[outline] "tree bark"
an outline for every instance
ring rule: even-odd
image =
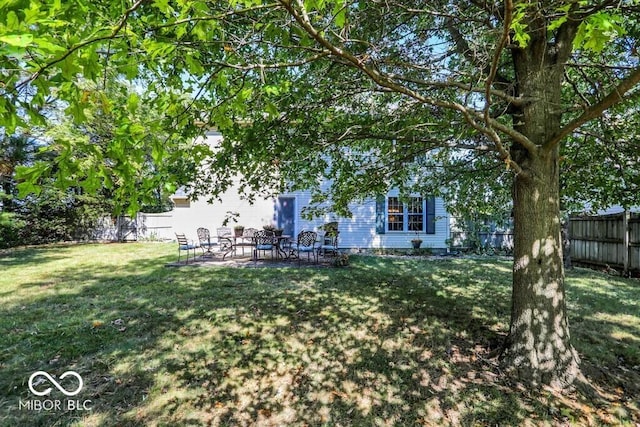
[[[534,40],[528,48],[513,55],[519,95],[535,100],[514,113],[514,126],[537,146],[536,150],[513,143],[510,154],[523,170],[514,179],[513,187],[514,215],[514,255],[512,305],[510,329],[502,359],[510,369],[514,370],[518,378],[533,386],[548,385],[564,389],[581,376],[578,355],[571,343],[566,309],[561,230],[559,178],[559,144],[547,144],[561,130],[561,91],[563,75],[562,64],[555,55],[541,53],[548,49],[545,38],[539,37],[539,44]]]
[[[571,343],[566,309],[559,201],[558,153],[555,151],[538,156],[532,156],[526,170],[530,175],[526,177],[516,177],[514,184],[514,255],[511,323],[503,357],[508,366],[514,370],[518,378],[536,386],[545,384],[560,388],[568,386],[580,375],[579,358]]]

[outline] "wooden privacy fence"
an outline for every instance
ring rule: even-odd
[[[640,271],[640,214],[625,211],[623,213],[599,216],[587,216],[571,217],[569,221],[569,236],[571,243],[570,253],[572,262],[591,264],[629,271]]]

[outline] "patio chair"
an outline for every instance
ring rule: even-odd
[[[233,237],[232,229],[229,227],[219,227],[216,229],[216,233],[217,237]]]
[[[313,231],[306,231],[302,230],[298,235],[295,243],[293,244],[291,249],[298,259],[298,263],[300,266],[301,258],[301,254],[306,252],[307,256],[307,260],[310,261],[310,257],[313,256],[314,261],[317,265],[318,260],[319,246],[317,240],[317,233]]]
[[[255,232],[256,234],[257,229],[253,228],[245,228],[243,232],[242,236],[236,238],[236,251],[238,246],[242,248],[242,253],[244,256],[244,248],[247,247],[253,248],[255,245],[254,238]]]
[[[197,229],[197,233],[199,241],[199,245],[203,253],[203,257],[206,255],[213,257],[214,255],[211,249],[212,247],[217,246],[217,242],[211,242],[211,238],[209,229],[201,227]]]
[[[266,258],[266,251],[271,251],[271,256],[273,259],[273,253],[276,247],[275,237],[273,233],[269,231],[265,230],[257,230],[254,234],[253,240],[255,244],[253,251],[253,256],[254,262],[257,262],[259,250],[260,252],[261,250]]]
[[[223,259],[231,252],[235,251],[234,245],[235,239],[233,235],[231,227],[218,227],[216,230],[217,239],[220,251],[224,252]]]
[[[330,232],[328,231],[320,238],[321,244],[319,247],[319,251],[324,257],[328,252],[334,255],[338,255],[338,241],[339,231],[334,231]]]
[[[200,246],[198,244],[190,243],[184,234],[175,233],[178,244],[178,264],[180,261],[181,251],[187,251],[187,257],[185,263],[188,264],[189,260],[190,251],[193,251],[193,255],[192,259],[195,261],[196,254],[196,250]]]

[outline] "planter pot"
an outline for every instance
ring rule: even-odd
[[[414,249],[419,249],[422,243],[422,241],[416,240],[412,240],[411,242]]]
[[[243,227],[242,229],[234,229],[234,236],[237,237],[241,237],[243,235],[244,231]]]

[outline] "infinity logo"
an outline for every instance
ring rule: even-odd
[[[61,380],[68,376],[72,376],[78,379],[79,384],[77,389],[73,391],[68,391],[61,386],[57,381],[46,372],[42,371],[37,371],[32,374],[29,379],[28,384],[30,390],[34,395],[41,396],[49,395],[53,388],[50,387],[42,391],[38,391],[34,389],[34,379],[39,376],[43,376],[62,393],[67,396],[74,396],[78,394],[83,387],[83,381],[80,375],[73,371],[67,371],[60,375],[59,379]]]

